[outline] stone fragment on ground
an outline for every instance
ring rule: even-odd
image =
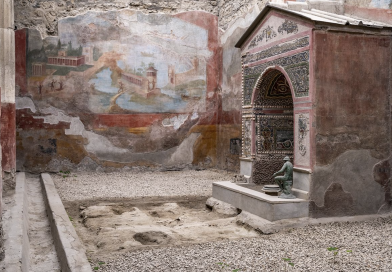
[[[235,207],[229,204],[218,200],[212,197],[210,197],[206,202],[206,206],[210,208],[213,211],[224,215],[231,216],[235,216],[240,212]]]

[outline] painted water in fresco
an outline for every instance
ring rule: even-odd
[[[91,12],[74,17],[64,19],[59,22],[59,37],[49,37],[44,40],[29,38],[28,69],[29,91],[33,94],[35,99],[40,99],[56,107],[62,108],[62,102],[67,103],[74,100],[74,104],[92,113],[175,113],[203,111],[205,107],[206,89],[206,64],[212,53],[208,48],[208,31],[200,27],[172,16],[163,14],[154,15],[128,10],[101,13]]]

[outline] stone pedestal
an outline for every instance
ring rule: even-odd
[[[271,196],[251,189],[245,188],[228,181],[226,182],[213,182],[213,197],[219,200],[230,204],[235,207],[253,214],[270,221],[274,221],[284,219],[308,217],[309,213],[309,202],[306,200],[297,198],[295,199],[282,199],[275,196]]]
[[[240,158],[240,175],[243,175],[246,179],[247,177],[248,183],[252,183],[253,182],[252,180],[253,162],[251,158]]]

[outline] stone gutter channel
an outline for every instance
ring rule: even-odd
[[[91,267],[86,256],[85,249],[81,243],[71,222],[66,212],[52,180],[49,174],[33,175],[21,172],[16,174],[16,184],[14,192],[12,191],[3,198],[4,205],[3,210],[4,243],[5,253],[4,259],[0,264],[0,271],[15,272],[92,272]]]
[[[81,243],[77,234],[67,214],[55,187],[52,179],[49,174],[44,173],[40,176],[46,208],[49,219],[54,242],[62,272],[92,272],[91,267],[86,257],[85,249]]]

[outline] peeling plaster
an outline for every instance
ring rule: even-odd
[[[44,122],[52,125],[57,124],[62,121],[62,122],[66,122],[70,123],[70,128],[65,130],[65,135],[85,136],[82,134],[86,131],[85,130],[83,123],[81,122],[79,117],[73,117],[65,115],[64,113],[60,111],[53,107],[49,107],[40,111],[45,114],[49,114],[51,115],[43,116],[34,116],[34,119],[44,119]]]
[[[246,13],[246,15],[242,17],[237,18],[229,27],[224,33],[221,37],[220,42],[221,40],[221,44],[225,44],[227,40],[228,39],[232,36],[234,32],[237,28],[241,28],[245,29],[249,27],[250,25],[259,14],[260,10],[257,4],[256,3],[252,9],[251,9],[249,13]]]
[[[193,112],[192,117],[191,115],[191,120],[195,120],[195,119],[199,118],[199,116],[197,112]]]
[[[16,102],[15,104],[16,110],[21,109],[30,109],[34,114],[37,111],[34,103],[32,99],[28,97],[16,97]]]
[[[118,154],[118,155],[126,153],[128,151],[125,149],[119,148],[114,146],[108,139],[103,136],[93,133],[94,132],[85,131],[82,135],[88,139],[88,143],[86,147],[86,151],[94,153],[96,154],[105,153]]]
[[[166,127],[172,126],[175,130],[178,130],[185,122],[188,118],[189,115],[185,114],[181,115],[179,115],[171,118],[167,118],[162,121],[162,125]]]
[[[193,146],[196,140],[201,134],[199,133],[192,133],[189,137],[184,140],[178,147],[176,151],[172,154],[168,162],[170,164],[168,165],[185,164],[191,164],[193,160]]]
[[[72,117],[65,114],[59,109],[53,107],[49,107],[41,110],[41,113],[49,115],[45,116],[34,116],[35,119],[43,119],[45,123],[53,124],[57,124],[60,122],[66,122],[70,123],[70,129],[66,129],[65,131],[67,135],[78,135],[82,136],[88,140],[88,144],[84,146],[87,151],[94,154],[100,159],[110,161],[125,163],[136,161],[149,161],[154,163],[171,165],[176,163],[183,164],[190,164],[193,160],[193,146],[200,134],[201,133],[191,133],[178,147],[174,147],[167,150],[148,153],[132,153],[130,150],[116,147],[105,137],[90,131],[85,130],[85,128],[79,117]],[[188,115],[184,114],[168,119],[170,125],[177,129],[188,119]]]

